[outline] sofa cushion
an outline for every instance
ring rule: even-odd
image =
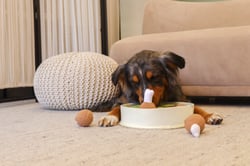
[[[144,14],[143,27],[143,34],[177,31],[190,30],[212,28],[221,27],[250,25],[250,9],[249,11],[250,4],[250,0],[228,0],[207,2],[188,2],[172,0],[149,0],[145,6]]]

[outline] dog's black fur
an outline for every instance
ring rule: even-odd
[[[166,52],[162,53],[155,51],[147,50],[143,50],[135,55],[124,64],[119,66],[112,75],[112,81],[114,85],[118,86],[119,90],[119,94],[112,103],[113,107],[107,116],[100,119],[99,124],[101,126],[112,126],[119,122],[120,116],[120,105],[127,103],[143,103],[144,93],[146,89],[150,89],[154,90],[153,103],[157,106],[164,102],[175,101],[186,101],[186,98],[183,93],[180,86],[178,79],[178,70],[185,67],[185,60],[180,56],[172,52]],[[209,114],[197,107],[194,112],[200,114],[208,121],[213,114]],[[211,123],[221,124],[222,118],[218,118]]]
[[[185,68],[185,61],[183,58],[172,52],[166,52],[162,54],[155,51],[145,50],[138,53],[134,56],[125,64],[119,66],[112,76],[112,81],[114,85],[118,85],[120,90],[119,98],[123,99],[118,103],[123,104],[129,102],[135,103],[139,103],[143,102],[144,92],[147,88],[152,89],[155,91],[154,103],[158,106],[161,102],[172,101],[181,101],[185,99],[185,98],[178,83],[177,75],[178,71],[178,68]]]

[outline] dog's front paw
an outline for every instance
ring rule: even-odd
[[[116,116],[112,115],[105,115],[107,116],[103,116],[98,122],[98,126],[105,127],[110,127],[114,126],[118,124],[119,120]]]
[[[224,118],[220,115],[216,113],[214,113],[210,115],[207,119],[207,124],[216,125],[218,125],[222,123],[223,119]]]

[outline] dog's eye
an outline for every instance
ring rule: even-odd
[[[159,80],[159,77],[155,76],[152,76],[150,80],[155,80],[153,81]]]
[[[157,75],[153,76],[150,78],[150,80],[151,82],[156,84],[160,84],[162,81],[161,77]]]

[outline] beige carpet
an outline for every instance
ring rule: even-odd
[[[128,166],[140,166],[145,165],[160,166],[164,165],[177,166],[183,165],[194,166],[198,165],[202,166],[209,165],[229,166],[234,165],[240,166],[249,165],[250,161],[250,106],[225,106],[205,105],[201,106],[209,112],[216,112],[224,114],[224,123],[220,126],[206,126],[204,132],[199,138],[195,138],[188,134],[184,128],[169,130],[135,129],[119,126],[108,128],[101,128],[96,126],[96,122],[103,113],[94,113],[95,118],[94,125],[88,128],[78,127],[74,120],[76,111],[54,111],[41,109],[38,103],[31,101],[21,105],[9,106],[12,104],[0,104],[0,166],[31,166],[35,165],[48,166],[54,165],[62,166],[66,165],[71,166],[79,166],[83,165],[90,166]]]

